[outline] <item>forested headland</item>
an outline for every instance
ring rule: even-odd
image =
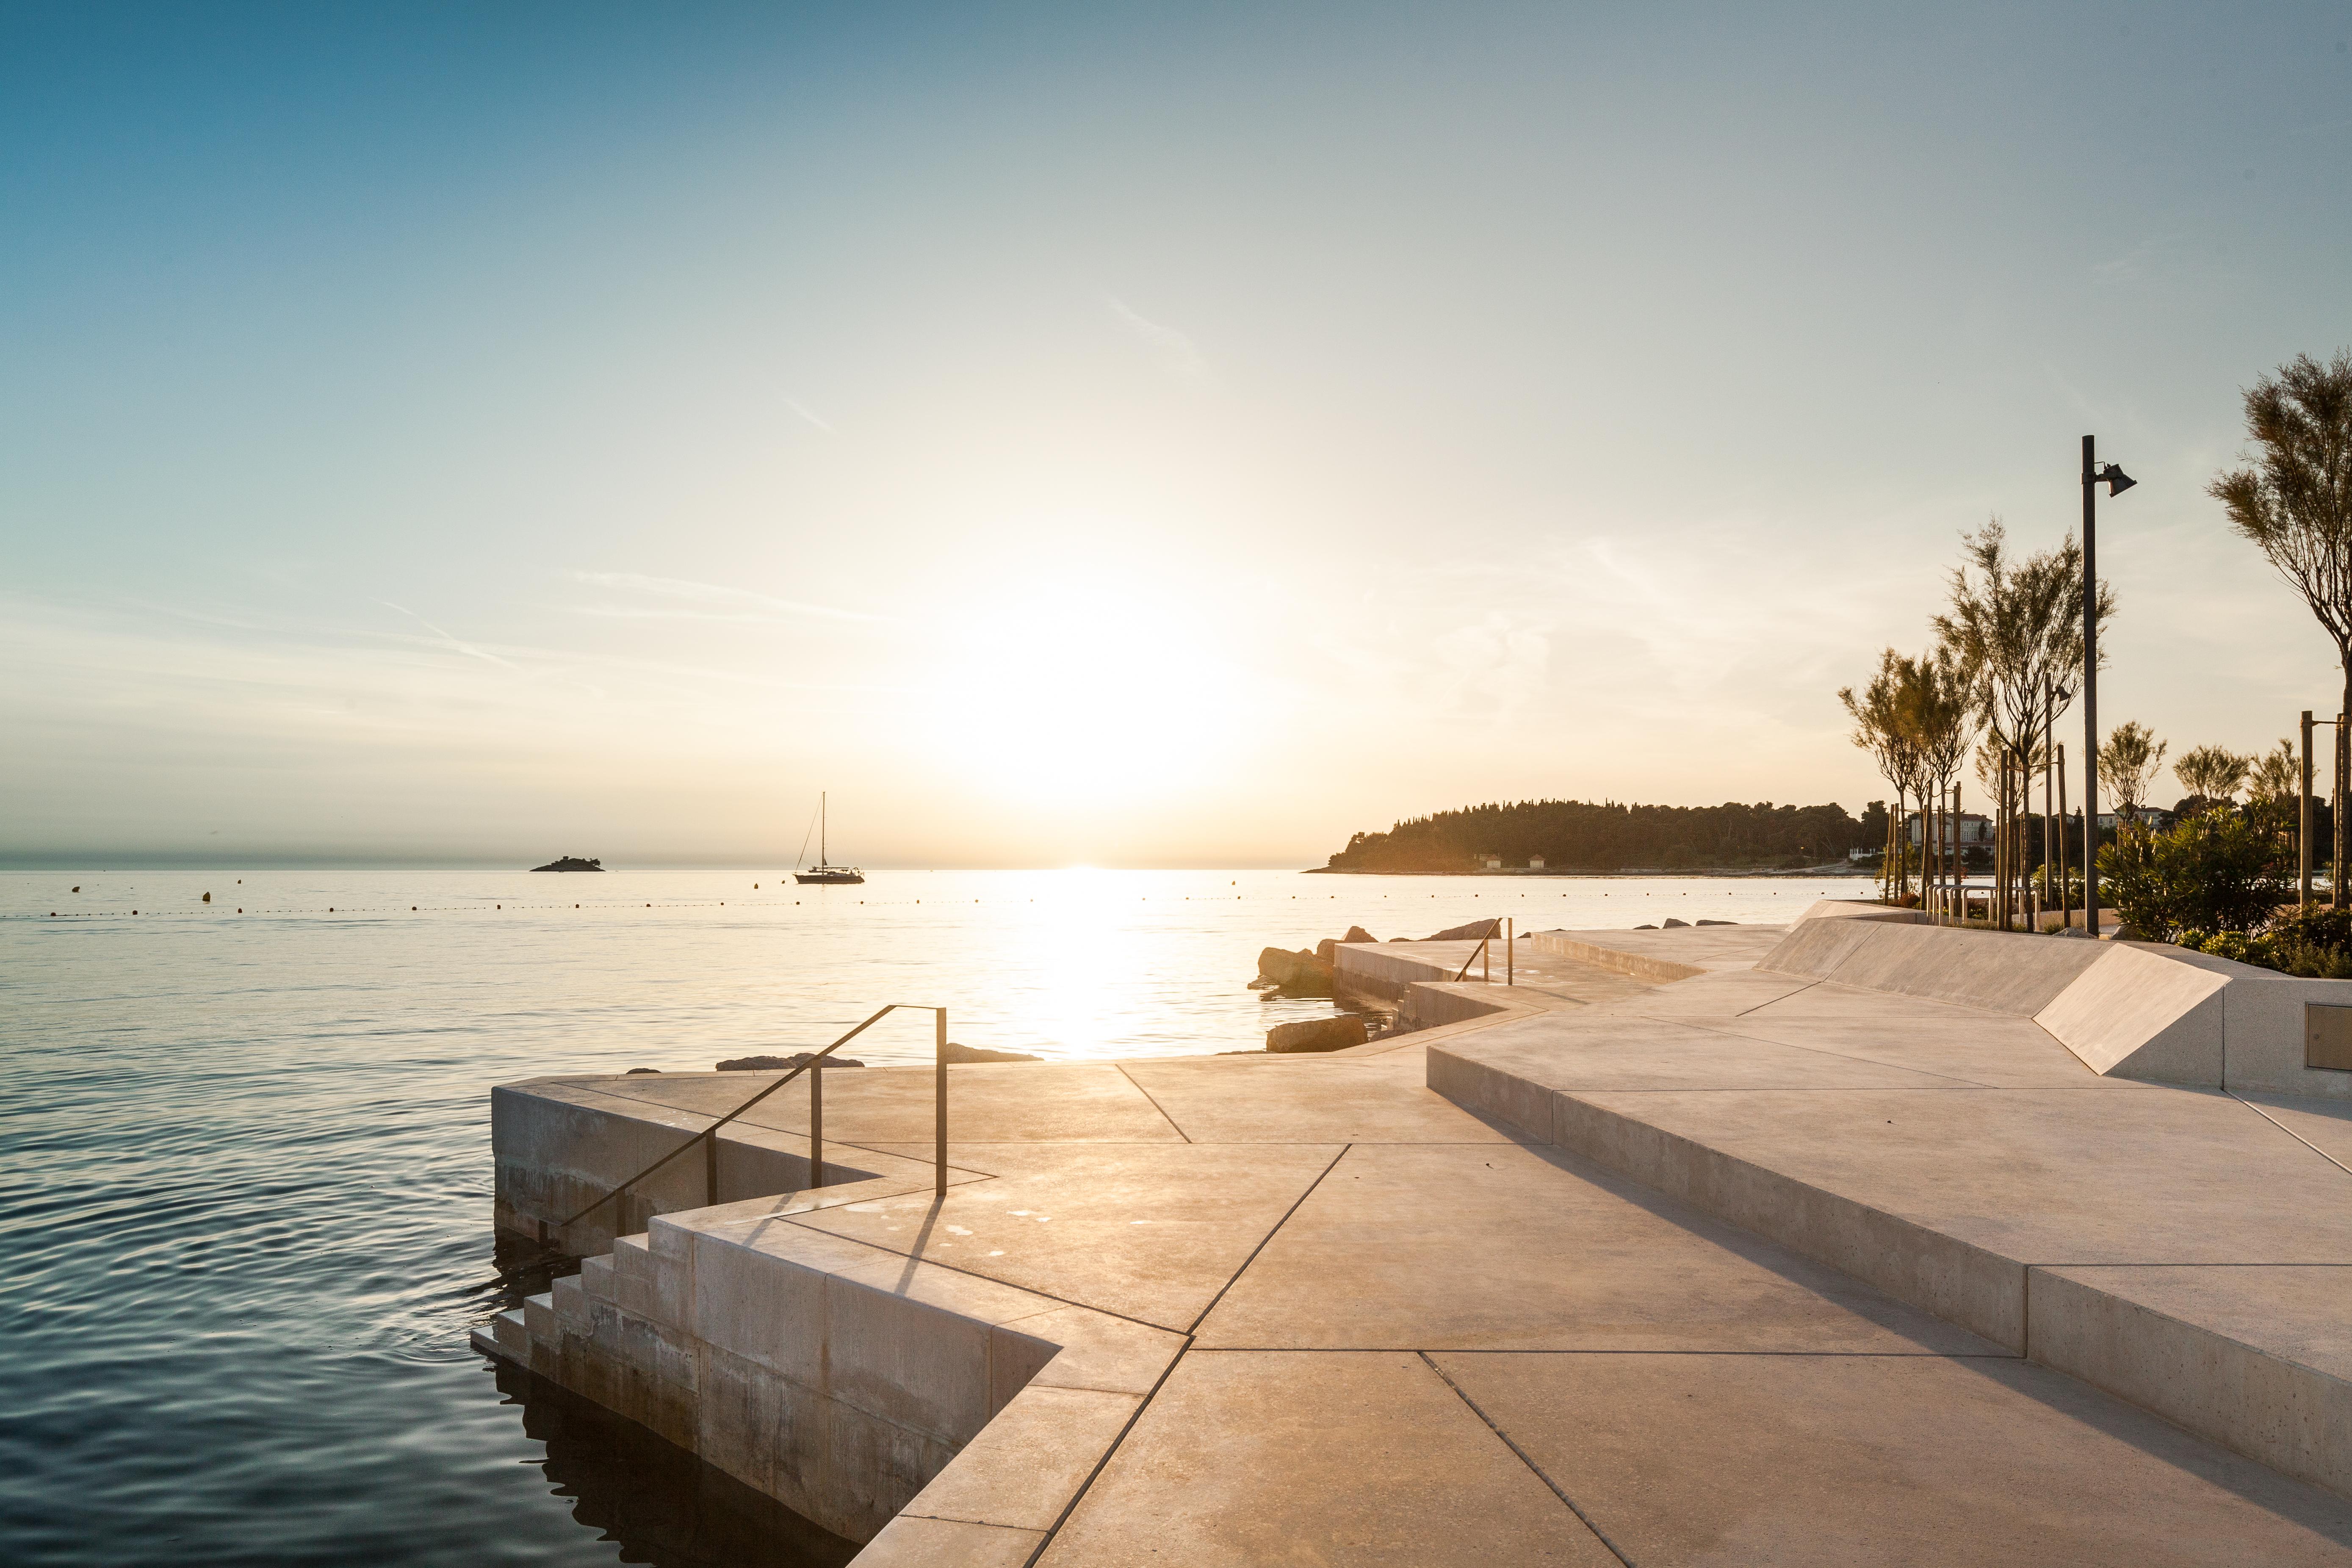
[[[1595,871],[1790,868],[1843,860],[1852,847],[1882,848],[1887,829],[1885,803],[1872,802],[1858,819],[1835,804],[1807,806],[1729,803],[1716,806],[1689,807],[1546,800],[1472,805],[1397,823],[1386,833],[1357,833],[1325,868],[1334,871],[1409,873],[1465,872],[1481,868],[1489,858],[1514,870],[1539,858],[1547,870]]]

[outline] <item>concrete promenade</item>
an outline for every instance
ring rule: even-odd
[[[606,1402],[855,1540],[864,1563],[2352,1563],[2352,1123],[2346,1100],[2103,1077],[2079,1054],[2128,1047],[2112,998],[2054,1027],[2038,1016],[2096,976],[2106,951],[2043,938],[1971,960],[1980,975],[2075,964],[1991,993],[1999,1007],[1823,978],[1887,945],[1973,933],[1765,928],[1550,934],[1521,943],[1517,986],[1433,981],[1474,944],[1390,944],[1342,950],[1341,966],[1442,1026],[1325,1057],[1226,1058],[950,1068],[955,1185],[937,1203],[929,1165],[929,1069],[852,1069],[827,1075],[827,1186],[808,1191],[804,1101],[789,1089],[723,1142],[721,1197],[711,1208],[681,1184],[656,1194],[642,1235],[575,1235],[573,1246],[609,1253],[498,1326],[487,1346]],[[552,1219],[735,1104],[763,1074],[549,1079],[499,1091],[499,1204],[505,1224]],[[2232,987],[2268,983],[2197,965],[2169,1010],[2129,1022],[2137,1046],[2115,1060],[2178,1066],[2236,1049],[2226,1026]]]

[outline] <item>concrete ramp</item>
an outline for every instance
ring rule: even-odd
[[[2087,941],[1938,926],[1856,915],[1852,905],[1816,906],[1757,963],[1759,970],[2031,1018],[2096,1074],[2147,1081],[2352,1099],[2352,1073],[2311,1068],[2305,1061],[2308,1007],[2352,1007],[2352,982],[2301,979],[2162,944]]]
[[[1759,967],[1872,990],[1901,994],[2023,1016],[2038,1014],[2101,959],[2107,947],[2087,942],[2031,938],[2017,934],[1847,918],[1802,921],[1760,962]]]

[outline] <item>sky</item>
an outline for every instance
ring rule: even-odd
[[[878,866],[1314,866],[1356,832],[1465,803],[1530,797],[1862,804],[1885,795],[1834,698],[1889,645],[1920,649],[1964,531],[1996,517],[2030,550],[2078,524],[2081,436],[2140,480],[2102,510],[2098,562],[2118,596],[2100,717],[2146,721],[2174,744],[2266,748],[2340,689],[2332,644],[2204,492],[2242,448],[2242,388],[2290,357],[2352,344],[2352,16],[2341,5],[1843,7],[1447,5],[38,5],[0,2],[0,862],[524,864],[568,852],[621,864],[782,864],[830,791],[835,857]]]

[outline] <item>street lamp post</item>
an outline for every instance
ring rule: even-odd
[[[2084,700],[2085,730],[2084,857],[2085,934],[2095,940],[2100,935],[2096,851],[2098,740],[2095,680],[2096,665],[2097,580],[2095,556],[2095,486],[2102,481],[2109,483],[2111,499],[2137,483],[2114,464],[2100,465],[2095,461],[2094,436],[2082,437],[2083,538]]]

